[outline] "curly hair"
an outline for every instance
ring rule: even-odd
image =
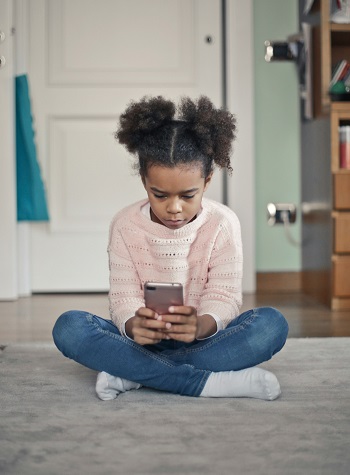
[[[138,159],[137,167],[141,176],[146,176],[148,167],[152,165],[159,165],[169,167],[197,162],[202,163],[204,178],[208,177],[216,165],[220,168],[226,168],[231,174],[232,170],[230,159],[232,142],[235,138],[236,124],[235,116],[223,109],[216,109],[208,97],[202,95],[196,102],[188,97],[182,98],[177,109],[173,102],[160,96],[155,97],[143,97],[139,102],[131,102],[120,118],[120,125],[114,136],[131,153],[137,155]]]

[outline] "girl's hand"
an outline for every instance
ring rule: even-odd
[[[158,343],[163,339],[171,339],[164,331],[171,326],[169,323],[159,320],[159,316],[152,310],[141,306],[137,311],[134,317],[130,318],[126,323],[125,328],[126,334],[136,342],[142,345],[154,344]]]
[[[198,316],[195,308],[188,306],[173,306],[169,308],[169,314],[159,316],[158,321],[166,322],[167,324],[171,324],[171,328],[167,327],[162,331],[172,339],[189,343],[198,338],[206,338],[217,332],[217,325],[215,319],[210,315],[205,314],[205,315]]]

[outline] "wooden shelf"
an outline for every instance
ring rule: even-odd
[[[330,0],[321,0],[316,7],[320,14],[319,24],[313,28],[313,52],[314,58],[313,63],[314,81],[314,111],[315,117],[327,116],[333,106],[329,96],[329,87],[331,79],[332,69],[338,62],[344,59],[350,61],[350,24],[340,24],[330,22]],[[349,111],[350,109],[350,101],[349,103]]]
[[[331,302],[331,306],[332,310],[336,311],[339,310],[349,310],[350,308],[350,298],[333,298]]]
[[[350,254],[350,241],[348,237],[350,234],[350,213],[346,212],[332,211],[333,225],[333,252],[337,254]]]
[[[350,173],[348,173],[343,170],[340,173],[338,169],[333,175],[333,208],[336,210],[346,211],[350,210]],[[346,238],[350,239],[350,235]]]
[[[340,168],[340,157],[339,125],[350,125],[350,101],[331,101],[329,92],[332,70],[335,64],[344,59],[350,62],[350,24],[339,24],[330,22],[330,0],[320,0],[316,3],[319,14],[319,24],[315,27],[313,36],[314,44],[314,89],[315,117],[330,116],[331,158],[331,168],[330,172],[332,179],[332,219],[333,243],[329,258],[329,267],[327,267],[326,272],[331,268],[331,279],[329,280],[331,291],[329,303],[333,309],[350,309],[350,303],[350,170]]]
[[[337,174],[344,175],[349,175],[350,173],[350,169],[338,168],[336,171]]]
[[[330,25],[330,29],[331,31],[342,32],[350,32],[350,24],[344,24],[332,23],[331,21]]]
[[[350,102],[332,102],[331,105],[330,117],[331,133],[331,170],[333,174],[344,174],[346,175],[350,173],[350,170],[340,168],[339,151],[339,125],[349,122],[350,126]]]
[[[347,117],[345,116],[346,119],[348,117],[350,121],[350,101],[345,101],[337,102],[333,101],[335,102],[331,102],[331,111],[333,111],[342,113],[347,114]]]
[[[349,299],[350,293],[350,281],[348,277],[350,273],[350,255],[335,255],[332,260],[333,262],[333,297],[340,298],[345,298]]]

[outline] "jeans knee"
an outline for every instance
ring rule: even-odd
[[[53,328],[52,333],[53,338],[54,342],[57,347],[65,356],[72,357],[71,352],[79,346],[78,340],[80,340],[83,333],[82,330],[82,325],[85,319],[81,318],[86,316],[86,312],[74,311],[68,311],[62,314],[57,320]]]
[[[280,311],[274,308],[270,309],[273,310],[273,316],[274,326],[276,330],[276,336],[281,340],[279,341],[283,342],[282,346],[284,345],[288,335],[289,330],[289,326],[287,321],[286,319]]]
[[[288,335],[289,327],[288,322],[280,311],[275,308],[271,307],[264,307],[257,310],[259,314],[262,318],[263,317],[261,321],[266,338],[270,341],[272,354],[274,354],[282,349],[286,341]]]

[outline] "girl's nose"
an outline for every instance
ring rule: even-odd
[[[180,213],[182,210],[181,204],[179,200],[171,200],[168,204],[167,211],[171,214],[173,214]]]

